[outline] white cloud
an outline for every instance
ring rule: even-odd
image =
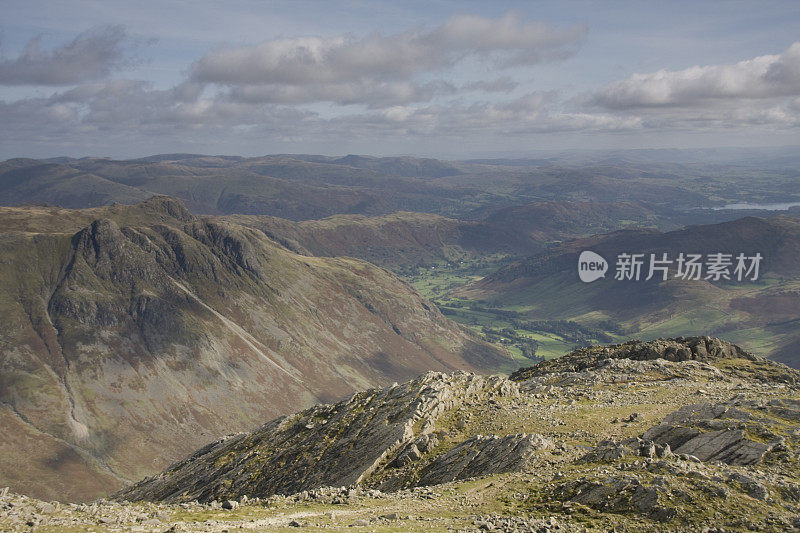
[[[551,59],[563,59],[573,54],[586,33],[586,27],[575,27],[567,29],[557,29],[539,21],[523,23],[515,13],[508,13],[499,19],[489,19],[472,15],[463,15],[454,17],[422,39],[432,43],[432,45],[446,50],[490,53],[498,51],[511,52],[503,61],[507,64],[532,64]]]
[[[591,103],[611,109],[693,106],[707,105],[715,101],[737,99],[760,99],[800,95],[800,42],[796,42],[782,54],[761,56],[731,64],[693,67],[678,71],[661,70],[646,74],[635,74],[628,79],[611,83],[592,95]]]
[[[572,103],[587,113],[596,113],[600,110],[622,117],[638,118],[646,129],[653,131],[722,131],[731,130],[776,131],[800,127],[800,108],[797,103],[800,92],[800,42],[796,42],[781,54],[765,55],[728,64],[697,66],[675,71],[663,70],[645,74],[635,74],[626,79],[610,83],[591,94],[575,98]]]

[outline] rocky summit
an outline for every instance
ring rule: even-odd
[[[254,431],[227,436],[204,447],[160,473],[120,490],[110,499],[87,504],[62,504],[31,499],[8,491],[0,492],[0,529],[25,531],[31,527],[147,531],[223,531],[237,528],[270,531],[297,528],[366,531],[785,531],[800,527],[800,372],[751,354],[730,343],[706,336],[587,347],[505,377],[485,377],[465,372],[429,372],[407,382],[357,393],[338,403],[320,405],[268,422]]]

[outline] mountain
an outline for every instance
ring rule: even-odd
[[[0,443],[0,477],[15,490],[50,498],[84,500],[104,495],[128,481],[158,470],[201,445],[229,432],[252,428],[257,422],[321,401],[333,401],[365,387],[408,379],[426,370],[495,370],[514,366],[507,354],[470,335],[440,314],[436,308],[387,271],[357,259],[312,257],[295,254],[257,230],[211,217],[199,219],[174,198],[155,197],[134,206],[117,205],[77,211],[33,206],[0,209],[0,247],[3,263],[0,294],[0,423],[7,438]]]
[[[430,372],[404,383],[366,390],[334,404],[318,405],[268,422],[250,432],[230,435],[204,446],[161,472],[118,491],[112,498],[87,505],[58,506],[5,492],[0,495],[0,527],[95,527],[170,530],[276,529],[306,527],[333,529],[423,531],[434,529],[473,531],[701,531],[711,527],[728,531],[789,530],[797,523],[796,508],[800,418],[800,372],[754,355],[733,344],[709,337],[683,337],[582,348],[559,359],[516,371],[509,378]]]
[[[489,210],[478,220],[460,220],[427,213],[401,212],[375,216],[353,215],[336,215],[317,220],[294,221],[263,215],[227,215],[222,219],[261,230],[269,237],[298,252],[319,256],[352,256],[392,269],[400,266],[424,264],[446,261],[470,260],[495,254],[502,254],[514,258],[539,252],[552,243],[590,236],[627,227],[639,228],[674,227],[674,222],[657,211],[637,203],[615,202],[610,203],[596,202],[545,201]],[[729,219],[730,214],[723,214],[715,218]]]
[[[479,257],[483,255],[500,253],[523,257],[542,247],[539,241],[520,234],[516,229],[479,221],[465,221],[424,213],[398,212],[392,214],[373,217],[358,215],[338,215],[319,220],[295,222],[273,217],[249,215],[231,215],[223,218],[241,225],[255,228],[295,250],[318,256],[346,256],[357,257],[387,268],[403,265],[412,265]]]
[[[775,355],[792,366],[800,366],[797,352],[787,349],[798,337],[796,326],[800,311],[800,219],[780,216],[767,219],[748,217],[718,224],[694,226],[668,232],[653,230],[626,230],[569,241],[506,267],[457,291],[459,296],[522,307],[529,318],[568,319],[589,324],[615,321],[626,334],[652,338],[677,333],[698,333],[703,330],[742,344],[763,355]],[[705,255],[719,253],[755,255],[761,253],[759,281],[687,280],[676,278],[676,263],[671,264],[668,279],[664,281],[660,273],[646,282],[650,253],[661,259],[663,253],[674,262],[680,253]],[[581,282],[577,274],[579,254],[585,250],[593,251],[608,261],[609,271],[604,278],[588,284]],[[644,254],[645,264],[639,281],[614,280],[617,258],[623,254]]]
[[[464,174],[463,165],[431,158],[422,158],[405,156],[395,157],[378,157],[352,154],[341,157],[301,154],[285,154],[281,157],[308,162],[331,164],[370,170],[386,175],[391,176],[425,178],[437,178],[447,176]]]

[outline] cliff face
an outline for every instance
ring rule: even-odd
[[[0,424],[11,437],[0,445],[0,476],[15,489],[38,496],[72,500],[96,497],[152,472],[225,433],[249,429],[264,420],[313,403],[338,399],[366,387],[404,380],[428,370],[489,370],[511,363],[502,352],[465,334],[410,288],[384,270],[358,260],[307,257],[294,254],[255,230],[213,219],[196,219],[177,201],[160,197],[132,207],[114,206],[54,217],[41,208],[10,208],[0,214],[6,231],[0,234],[3,265],[0,292]]]

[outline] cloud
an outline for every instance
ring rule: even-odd
[[[753,128],[763,131],[789,130],[800,126],[800,108],[797,104],[800,94],[800,42],[796,42],[780,54],[760,56],[728,64],[697,66],[675,71],[664,70],[643,74],[635,74],[626,79],[611,83],[590,94],[573,98],[571,105],[586,113],[608,112],[620,117],[638,118],[645,129],[652,131],[684,131],[703,132],[737,130],[743,131]]]
[[[108,135],[125,137],[155,135],[159,136],[184,135],[187,129],[207,131],[222,135],[230,135],[233,128],[258,126],[267,129],[271,126],[290,129],[293,122],[300,124],[307,117],[316,115],[284,106],[271,106],[233,102],[217,96],[205,97],[192,84],[182,84],[167,90],[154,89],[150,83],[137,80],[112,80],[81,85],[46,97],[28,98],[7,103],[0,101],[0,122],[5,126],[0,132],[0,140],[20,139],[28,135],[49,138],[64,136],[88,139],[101,139]]]
[[[123,26],[103,26],[82,33],[73,40],[50,51],[41,50],[41,36],[32,39],[17,58],[0,61],[0,85],[46,85],[50,86],[71,85],[104,78],[126,64],[123,52],[123,44],[129,38]]]
[[[584,27],[556,28],[540,22],[523,22],[514,12],[495,19],[466,15],[454,17],[441,26],[429,31],[409,31],[388,36],[374,34],[358,39],[352,36],[291,38],[271,40],[257,45],[215,50],[206,54],[191,66],[191,80],[200,83],[210,83],[232,87],[231,98],[251,101],[303,103],[323,101],[390,105],[427,100],[440,93],[433,86],[420,84],[415,77],[452,67],[467,58],[485,61],[498,68],[516,65],[529,65],[548,60],[565,58],[576,52],[586,32]]]
[[[693,67],[678,71],[661,70],[646,74],[635,74],[629,78],[609,84],[591,96],[589,103],[610,109],[624,109],[700,106],[737,99],[762,99],[800,95],[800,42],[796,42],[782,54],[761,56],[731,64]]]
[[[135,137],[153,142],[157,139],[172,142],[231,140],[237,133],[247,133],[247,140],[262,137],[307,140],[329,139],[333,141],[344,138],[361,140],[415,138],[479,138],[484,135],[515,135],[567,131],[615,131],[641,127],[637,120],[600,114],[565,113],[559,110],[560,101],[555,93],[540,92],[498,103],[456,103],[421,105],[417,104],[398,105],[356,113],[341,113],[328,117],[293,106],[231,100],[226,93],[206,95],[195,86],[185,84],[166,90],[154,89],[149,83],[133,80],[112,80],[81,85],[47,97],[24,99],[9,103],[0,102],[0,120],[5,126],[0,133],[0,142],[57,143],[67,139],[72,143],[102,145]]]
[[[531,134],[581,131],[605,132],[638,130],[642,128],[642,122],[636,118],[615,116],[610,114],[570,113],[561,110],[558,95],[553,92],[535,92],[505,102],[493,103],[484,102],[467,105],[454,103],[445,105],[411,106],[395,106],[376,112],[350,115],[337,119],[337,127],[346,127],[352,136],[406,136],[472,138],[479,138],[484,135],[493,136],[522,136]]]

